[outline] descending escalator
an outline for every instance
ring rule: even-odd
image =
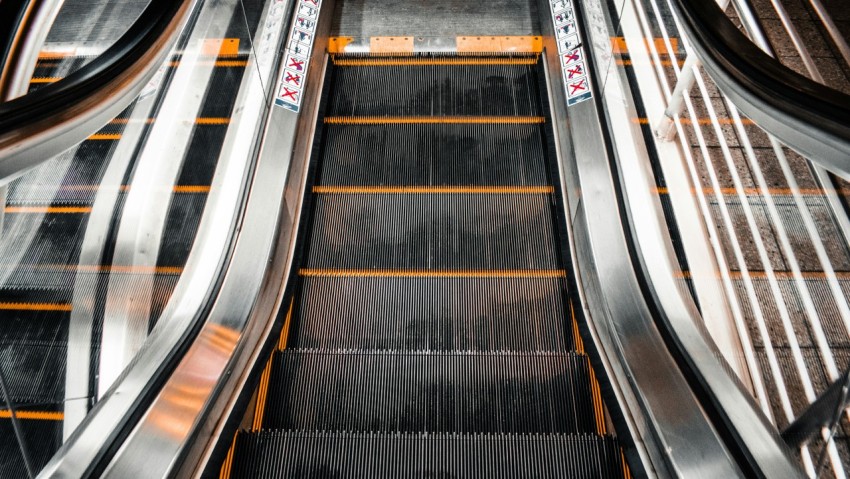
[[[0,367],[9,392],[11,405],[0,395],[0,477],[26,477],[28,473],[20,443],[13,430],[11,407],[19,420],[23,443],[33,473],[38,473],[62,444],[70,429],[65,423],[68,402],[84,400],[88,411],[104,392],[97,383],[102,346],[109,341],[103,330],[109,314],[107,302],[146,280],[152,284],[144,332],[154,329],[181,275],[193,245],[216,168],[218,152],[224,142],[248,55],[235,48],[202,52],[197,61],[212,67],[206,92],[196,118],[184,119],[192,128],[185,154],[172,160],[180,167],[173,184],[156,185],[154,194],[167,199],[161,243],[157,244],[156,265],[148,267],[120,264],[114,260],[115,243],[141,155],[139,146],[121,152],[118,146],[130,125],[140,128],[139,138],[146,139],[157,121],[167,87],[150,94],[153,106],[143,118],[135,116],[137,101],[84,142],[18,178],[8,185],[0,245],[0,306],[5,325],[0,333]],[[90,61],[92,57],[43,54],[37,64],[30,91],[56,81]],[[89,262],[84,252],[88,229],[95,221],[107,222],[104,250],[98,254],[99,261]],[[90,315],[90,340],[84,344],[68,337],[75,315]],[[84,397],[71,397],[66,389],[69,371],[87,369]],[[234,17],[227,30],[230,45],[246,44],[244,17]],[[103,191],[115,193],[114,203],[96,218],[94,206]],[[172,57],[163,70],[163,84],[167,85],[182,61],[180,54]],[[68,363],[74,348],[86,350],[91,363]],[[257,7],[248,18],[251,29],[258,23]],[[124,165],[108,179],[108,171],[124,161]],[[112,283],[125,288],[116,291]]]
[[[221,469],[222,477],[452,476],[629,477],[617,440],[609,433],[599,386],[578,332],[576,295],[570,260],[542,66],[537,56],[462,57],[448,56],[369,57],[337,56],[329,66],[300,232],[294,293],[281,312],[282,335],[261,376],[256,398],[252,428],[239,431]]]

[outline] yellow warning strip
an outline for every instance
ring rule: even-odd
[[[87,140],[94,141],[113,141],[120,140],[122,135],[117,133],[97,133],[88,137]]]
[[[667,55],[672,54],[674,55],[680,51],[678,38],[669,38],[670,44],[673,50],[672,52],[668,51],[666,43],[664,38],[659,37],[655,38],[644,38],[646,51],[650,51],[650,43],[654,44],[655,49],[659,55]],[[623,54],[628,53],[628,47],[624,37],[611,37],[611,42],[613,53],[618,54]]]
[[[540,124],[545,122],[545,118],[541,116],[404,116],[388,116],[382,117],[374,116],[346,117],[333,116],[325,118],[324,123],[329,124],[354,125],[412,124]]]
[[[580,354],[584,354],[585,352],[582,339],[580,333],[572,299],[570,299],[569,304],[571,319],[573,328],[573,332],[574,340],[576,351]]]
[[[175,193],[208,193],[211,187],[203,185],[177,185],[172,188]]]
[[[91,207],[64,207],[42,206],[8,206],[3,210],[7,213],[34,213],[57,214],[86,214],[91,212]]]
[[[30,81],[31,84],[42,84],[53,83],[58,81],[62,79],[62,77],[33,77]]]
[[[745,188],[742,190],[745,195],[792,195],[793,191],[789,188],[770,188],[765,191],[759,188]],[[736,195],[738,191],[734,188],[720,188],[719,190],[709,187],[705,187],[701,189],[704,194],[711,195],[718,191],[724,195]],[[804,188],[798,190],[801,195],[825,195],[828,191],[820,188]],[[834,191],[838,194],[843,195],[850,195],[850,189],[841,188]],[[668,188],[664,187],[658,187],[655,191],[659,194],[669,194]],[[696,193],[696,189],[691,189],[692,193]]]
[[[304,277],[380,277],[403,278],[411,277],[432,278],[566,278],[566,271],[562,269],[548,270],[417,270],[413,269],[407,270],[372,269],[314,269],[304,268],[299,270],[299,274]]]
[[[490,53],[538,53],[543,51],[543,40],[541,36],[457,36],[455,39],[457,52],[463,54],[472,54],[485,52]]]
[[[592,394],[595,418],[596,419],[597,431],[600,435],[604,435],[607,433],[607,429],[604,416],[604,408],[599,384],[592,366],[588,360],[587,365],[590,375],[591,390]]]
[[[194,120],[195,124],[202,125],[225,125],[230,123],[230,118],[222,117],[199,117]],[[154,118],[137,119],[131,118],[115,118],[108,123],[112,124],[123,125],[133,123],[142,123],[151,124],[155,122]]]
[[[375,57],[355,58],[333,58],[333,63],[338,66],[353,67],[380,66],[450,66],[473,65],[533,65],[538,62],[539,54],[532,57],[520,57],[516,58],[504,57],[491,57],[487,58],[465,57],[434,57],[430,58],[424,57],[390,58]]]
[[[226,67],[224,68],[233,67],[245,67],[248,65],[248,61],[244,60],[227,60],[205,61],[202,60],[195,63],[199,66],[203,66]],[[174,60],[167,63],[168,67],[175,67],[179,66],[181,62],[178,60]]]
[[[120,273],[178,275],[182,273],[183,268],[176,266],[130,266],[108,265],[80,265],[58,264],[1,264],[0,269],[24,269],[42,271],[53,271],[57,270],[64,271],[87,272],[113,272]]]
[[[284,324],[281,333],[278,344],[278,350],[283,351],[286,347],[286,343],[288,339],[294,303],[294,298],[292,298],[290,304]]]
[[[0,302],[0,310],[13,311],[46,311],[69,312],[73,309],[70,303],[38,303],[4,302]]]
[[[233,440],[221,468],[219,478],[222,479],[229,479],[231,475],[232,468],[232,464],[235,451],[236,441],[239,432],[238,429],[234,435]]]
[[[262,427],[265,408],[272,365],[272,361],[273,355],[270,355],[266,365],[262,373],[259,386],[258,385],[257,399],[255,405],[255,412],[253,420],[252,429],[254,432],[259,431]]]
[[[43,420],[60,421],[64,420],[64,413],[60,411],[56,412],[38,411],[16,411],[15,417],[19,419],[32,420]],[[11,411],[7,409],[0,410],[0,418],[11,418]]]
[[[469,186],[314,186],[312,192],[318,194],[551,194],[555,189],[551,186],[493,186],[489,187]]]

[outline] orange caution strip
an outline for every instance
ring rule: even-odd
[[[175,193],[209,193],[211,187],[203,185],[177,185],[172,188]]]
[[[230,123],[230,118],[222,117],[200,117],[194,119],[194,123],[200,125],[225,125]],[[108,123],[123,125],[133,123],[142,123],[151,124],[157,121],[153,118],[140,119],[128,118],[115,118]]]
[[[566,271],[562,269],[552,270],[394,270],[372,269],[300,269],[299,274],[303,277],[379,277],[404,278],[408,277],[415,278],[566,278]]]
[[[13,311],[45,311],[66,312],[70,312],[72,308],[71,304],[65,303],[31,303],[9,302],[0,302],[0,310]]]
[[[208,39],[204,39],[201,48],[201,54],[207,56],[213,56],[217,57],[222,56],[236,56],[239,52],[239,38],[210,38]]]
[[[603,435],[607,434],[607,429],[604,414],[604,407],[601,395],[599,384],[592,366],[588,359],[587,364],[589,372],[591,389],[597,432],[598,434]]]
[[[273,355],[270,356],[262,373],[259,386],[258,385],[257,397],[255,405],[255,411],[252,426],[252,431],[259,431],[262,427],[265,408],[267,398],[268,388],[272,366],[272,361]]]
[[[329,37],[328,43],[327,52],[331,54],[336,54],[345,52],[347,45],[354,41],[354,37]]]
[[[414,51],[414,36],[400,36],[396,37],[390,36],[377,36],[373,37],[370,37],[370,53],[387,54],[412,54]]]
[[[572,299],[569,299],[569,306],[572,324],[573,328],[573,332],[575,347],[576,351],[580,354],[584,354],[585,352],[582,339],[580,333]]]
[[[31,84],[44,84],[53,83],[58,81],[62,79],[62,77],[33,77],[30,81]]]
[[[91,207],[65,207],[43,206],[8,206],[3,210],[7,213],[32,213],[55,214],[86,214],[91,212]]]
[[[480,53],[484,52],[489,53],[542,53],[543,45],[542,37],[538,36],[456,36],[456,48],[458,53]]]
[[[666,55],[675,54],[680,51],[678,40],[678,38],[669,38],[673,52],[668,51],[666,44],[663,38],[653,38],[651,39],[644,39],[646,49],[650,52],[650,44],[654,44],[656,51],[661,55]],[[624,37],[611,37],[611,41],[613,53],[618,54],[623,54],[628,53],[628,47]]]
[[[108,265],[79,265],[57,264],[2,264],[0,269],[22,269],[40,271],[68,271],[92,273],[113,273],[150,274],[175,275],[182,274],[183,268],[176,266],[130,266]]]
[[[624,479],[632,479],[632,476],[622,448],[620,450],[621,456],[621,460],[623,471],[623,475]]]
[[[487,58],[465,57],[409,57],[405,58],[379,57],[345,58],[333,58],[333,63],[338,66],[354,67],[377,66],[444,66],[467,65],[533,65],[537,63],[539,56],[536,55],[532,57],[491,57]]]
[[[229,479],[231,475],[232,467],[233,460],[235,451],[236,441],[239,432],[238,429],[234,435],[233,440],[221,468],[219,478],[222,479]]]
[[[87,140],[94,141],[115,141],[121,139],[122,135],[117,133],[97,133],[88,137]]]
[[[551,186],[530,186],[526,187],[512,186],[493,186],[489,187],[477,186],[314,186],[312,192],[318,194],[551,194],[555,189]]]
[[[278,344],[278,350],[282,351],[286,349],[286,345],[288,338],[290,328],[291,318],[293,310],[294,302],[294,298],[292,298],[290,304],[284,324],[281,333]]]
[[[16,411],[15,417],[19,419],[30,420],[41,420],[60,421],[64,420],[64,413],[60,411],[56,412],[38,411]],[[0,418],[8,419],[12,417],[11,411],[7,409],[0,410]]]
[[[405,117],[393,116],[379,117],[373,116],[351,117],[339,117],[331,116],[324,119],[326,124],[361,125],[404,124],[540,124],[545,122],[545,117],[539,116],[439,116]]]

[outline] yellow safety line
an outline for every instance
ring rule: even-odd
[[[418,270],[358,269],[313,269],[305,268],[299,270],[299,274],[304,277],[383,277],[404,278],[408,277],[439,278],[566,278],[566,271],[562,269],[548,270]]]
[[[278,350],[283,351],[286,347],[286,343],[288,339],[289,332],[294,303],[294,298],[292,298],[290,304],[288,311],[281,333],[278,344]]]
[[[545,118],[541,116],[388,116],[382,117],[374,116],[346,117],[333,116],[324,118],[325,124],[352,125],[408,124],[540,124],[545,122]]]
[[[20,302],[0,302],[0,310],[33,311],[45,311],[68,312],[72,311],[72,305],[68,303],[42,303]]]
[[[208,193],[211,187],[206,185],[176,185],[171,189],[176,193]],[[63,191],[83,191],[90,192],[97,191],[103,187],[102,185],[62,185],[58,188]],[[121,191],[129,191],[132,187],[129,185],[118,185],[117,188]],[[115,186],[108,186],[105,188],[115,188]]]
[[[257,398],[255,405],[255,412],[253,420],[252,429],[254,432],[259,431],[262,427],[263,419],[265,408],[272,365],[272,361],[273,355],[270,355],[266,365],[262,373],[260,383],[258,387]]]
[[[224,125],[230,123],[230,118],[224,117],[200,117],[194,119],[194,124],[205,125]],[[134,118],[116,118],[110,121],[110,124],[117,124],[142,123],[151,124],[155,122],[155,118],[136,119]]]
[[[62,77],[33,77],[30,81],[31,84],[44,84],[56,82],[62,79]]]
[[[1,264],[0,268],[5,269],[53,270],[73,271],[82,272],[111,272],[124,273],[147,274],[166,274],[173,275],[182,273],[183,268],[175,266],[159,266],[155,267],[147,266],[129,266],[107,265],[79,265],[57,264]]]
[[[242,60],[227,60],[205,61],[202,60],[197,62],[197,66],[208,66],[211,64],[216,67],[244,67],[248,65],[248,61]],[[176,67],[180,65],[180,60],[174,60],[167,63],[169,67]]]
[[[91,207],[63,207],[41,206],[8,206],[3,210],[7,213],[35,213],[58,214],[85,214],[91,212]]]
[[[204,185],[177,185],[172,188],[175,193],[208,193],[212,187]]]
[[[622,448],[620,448],[621,458],[622,467],[623,469],[624,479],[631,479],[632,477],[631,473]]]
[[[599,384],[589,360],[588,359],[587,365],[590,375],[592,397],[595,417],[596,418],[597,432],[602,435],[606,434],[607,430],[604,418],[604,409]]]
[[[19,419],[32,420],[43,420],[60,421],[64,420],[64,413],[60,411],[55,412],[41,411],[16,411],[15,417]],[[12,418],[11,411],[7,409],[0,410],[0,418]]]
[[[536,55],[532,57],[491,57],[487,58],[465,57],[414,57],[400,58],[394,57],[332,58],[334,65],[350,67],[381,66],[421,66],[466,65],[535,65],[540,57]]]
[[[530,186],[526,187],[514,186],[494,186],[490,187],[468,186],[313,186],[313,193],[320,194],[551,194],[555,189],[551,186]]]
[[[239,432],[238,429],[234,435],[233,440],[226,456],[225,460],[222,465],[220,472],[220,479],[229,479],[231,475],[232,465],[234,455],[235,451],[236,441]]]
[[[88,137],[87,140],[94,141],[113,141],[121,139],[122,135],[117,133],[97,133]]]
[[[575,346],[578,353],[582,354],[586,353],[585,352],[582,339],[580,333],[572,299],[569,299],[569,306],[573,330]]]

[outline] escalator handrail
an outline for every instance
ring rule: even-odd
[[[87,138],[127,107],[155,73],[176,42],[197,0],[151,0],[133,24],[113,45],[92,61],[64,78],[26,95],[0,104],[0,181],[12,178]]]
[[[715,2],[700,0],[676,0],[671,3],[689,39],[704,67],[722,90],[744,114],[785,144],[827,169],[839,173],[850,175],[850,96],[814,81],[792,70],[765,52],[738,29]]]

